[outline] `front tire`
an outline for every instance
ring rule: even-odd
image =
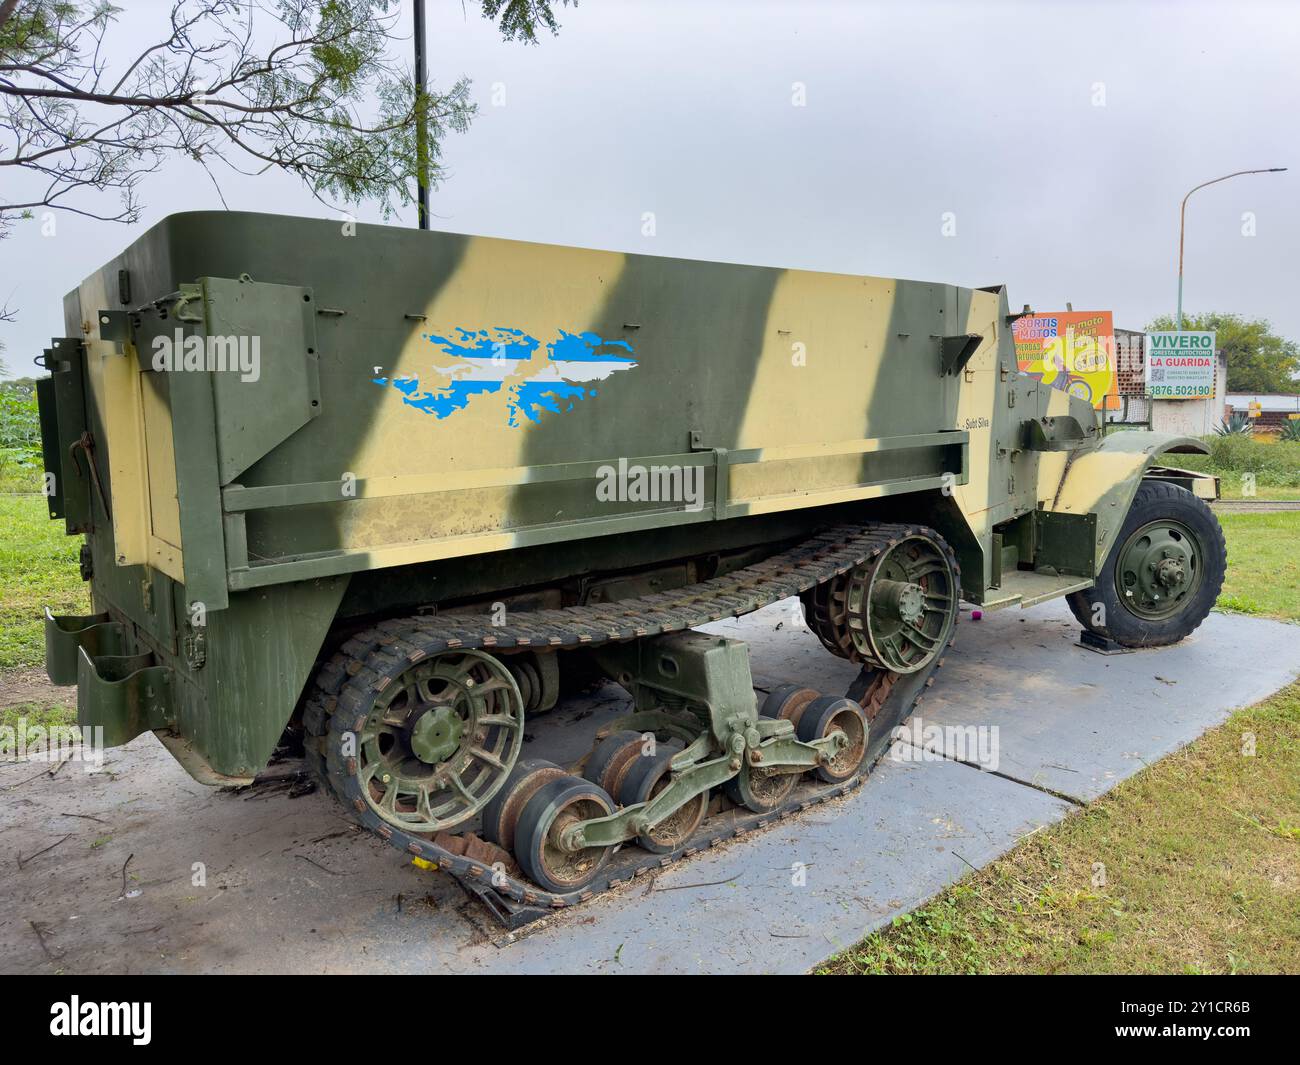
[[[1226,547],[1221,527],[1207,504],[1189,491],[1168,482],[1149,480],[1139,486],[1124,524],[1092,588],[1069,596],[1068,603],[1080,625],[1127,648],[1163,646],[1181,641],[1203,622],[1220,594],[1226,568]]]

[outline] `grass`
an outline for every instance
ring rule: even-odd
[[[44,496],[0,493],[0,526],[4,531],[0,544],[0,671],[41,666],[44,661],[44,636],[42,607],[48,605],[57,613],[90,613],[87,585],[80,580],[78,558],[82,538],[66,536],[62,522],[50,522]]]
[[[896,918],[889,927],[833,959],[821,971],[834,974],[921,973],[1260,973],[1300,971],[1300,686],[1296,684],[1257,706],[1235,713],[1226,724],[1121,783],[1095,804],[1025,841],[999,861],[957,883],[922,908]]]
[[[13,729],[16,736],[19,726],[24,723],[28,732],[36,728],[45,729],[56,727],[76,726],[77,720],[77,713],[75,705],[75,694],[72,698],[73,705],[55,704],[53,705],[41,702],[28,702],[0,708],[0,729]]]
[[[1237,435],[1225,437],[1207,437],[1206,441],[1212,451],[1208,455],[1178,454],[1166,456],[1169,465],[1210,473],[1219,477],[1221,496],[1226,499],[1254,498],[1261,500],[1300,500],[1300,443],[1279,441],[1269,436],[1252,437]],[[1253,477],[1254,496],[1243,495],[1243,489],[1248,485],[1247,474]]]
[[[1229,562],[1225,582],[1217,605],[1221,609],[1300,622],[1300,511],[1271,513],[1225,513],[1218,515],[1227,540]]]
[[[36,493],[40,491],[42,464],[38,455],[30,451],[0,447],[0,494]]]
[[[1220,494],[1222,499],[1229,500],[1251,499],[1259,501],[1289,501],[1300,500],[1300,487],[1296,487],[1256,484],[1253,494],[1248,495],[1243,492],[1244,483],[1240,474],[1233,471],[1221,472],[1210,470],[1220,475]]]

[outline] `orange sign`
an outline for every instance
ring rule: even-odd
[[[1019,370],[1039,377],[1043,382],[1089,402],[1097,409],[1115,409],[1119,407],[1117,365],[1115,355],[1112,311],[1098,312],[1059,312],[1019,317],[1012,326]]]

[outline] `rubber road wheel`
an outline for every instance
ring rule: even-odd
[[[775,773],[745,764],[738,773],[723,784],[724,793],[738,806],[742,806],[756,813],[768,813],[780,807],[792,793],[800,778],[800,773]]]
[[[1138,488],[1124,524],[1092,588],[1068,596],[1069,605],[1079,623],[1091,631],[1128,647],[1167,646],[1183,639],[1204,621],[1220,593],[1226,569],[1226,546],[1221,527],[1207,504],[1189,491],[1164,481],[1144,481]]]
[[[763,702],[760,708],[760,716],[777,719],[789,720],[797,731],[801,715],[810,703],[820,697],[821,693],[816,690],[795,684],[787,684],[774,689]]]
[[[613,733],[596,745],[583,772],[583,778],[601,787],[607,794],[617,799],[622,780],[640,757],[642,748],[646,741],[643,734],[630,730],[622,730]]]
[[[648,832],[637,836],[637,842],[642,848],[653,853],[669,853],[685,845],[703,821],[708,809],[709,793],[705,791],[681,806]],[[626,775],[616,799],[620,806],[628,806],[649,801],[671,783],[671,761],[682,749],[677,745],[664,745],[654,757],[639,758]]]
[[[527,803],[518,819],[515,835],[515,853],[520,866],[532,881],[547,891],[563,893],[581,890],[597,876],[608,861],[612,847],[589,847],[577,852],[565,852],[559,846],[559,840],[567,824],[609,815],[614,809],[613,800],[598,786],[580,778],[565,776],[551,781],[538,790]]]
[[[844,733],[848,743],[827,766],[818,767],[814,773],[826,783],[837,784],[852,777],[858,770],[866,754],[869,725],[864,711],[858,703],[848,698],[825,696],[811,702],[801,716],[797,733],[799,740],[809,743],[822,739],[837,731]]]
[[[481,831],[484,838],[503,847],[508,851],[513,851],[517,821],[525,805],[540,788],[551,781],[567,776],[566,771],[550,761],[538,758],[527,758],[517,762],[500,791],[485,805],[482,815]]]

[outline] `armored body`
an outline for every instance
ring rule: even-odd
[[[963,599],[986,610],[1066,596],[1085,629],[1128,647],[1176,642],[1204,619],[1224,577],[1223,536],[1202,497],[1216,494],[1215,481],[1158,463],[1162,453],[1205,449],[1197,440],[1136,431],[1104,437],[1089,404],[1018,372],[1004,290],[692,261],[254,214],[192,213],[166,218],[65,298],[66,336],[52,342],[39,392],[51,515],[86,540],[81,559],[96,614],[47,618],[47,667],[55,683],[77,683],[79,719],[115,745],[151,729],[199,781],[249,783],[284,740],[301,742],[310,770],[359,820],[395,845],[461,876],[508,920],[575,902],[646,865],[857,786],[943,660]],[[845,694],[788,686],[755,696],[746,645],[696,629],[795,596],[825,649],[861,667]],[[525,723],[598,677],[623,685],[629,700],[566,760],[532,755]]]

